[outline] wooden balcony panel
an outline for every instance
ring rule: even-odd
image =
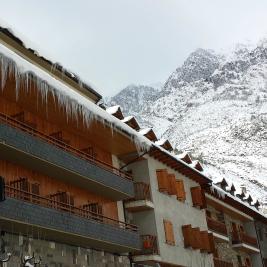
[[[141,249],[140,251],[135,253],[135,255],[159,255],[159,251],[158,246],[157,237],[153,235],[141,235]]]
[[[134,187],[135,195],[134,200],[146,200],[151,201],[150,187],[149,184],[148,184],[141,182],[136,182],[135,184],[134,182]]]
[[[74,183],[87,189],[106,196],[112,199],[120,200],[135,196],[131,175],[100,161],[93,158],[93,157],[54,138],[46,135],[34,129],[30,129],[22,123],[10,117],[0,113],[0,155],[3,159],[12,161],[23,166],[50,176],[63,180],[65,182]]]
[[[39,131],[34,128],[29,127],[29,125],[25,124],[25,119],[24,121],[18,120],[17,119],[2,113],[0,113],[0,122],[3,122],[9,125],[26,132],[31,135],[35,136],[52,144],[62,149],[75,154],[76,155],[80,157],[96,164],[100,164],[103,168],[104,165],[106,169],[111,171],[124,178],[132,180],[132,176],[128,173],[120,170],[106,163],[96,159],[91,156],[84,151],[81,150],[73,147],[67,144],[68,140],[63,139],[63,136],[61,131],[56,132],[51,134],[52,135],[47,135]],[[66,141],[67,143],[63,142]]]
[[[118,252],[136,251],[140,249],[140,239],[136,226],[107,217],[69,204],[60,202],[53,199],[37,195],[13,188],[7,185],[2,187],[2,194],[4,191],[4,196],[0,202],[1,216],[0,223],[1,229],[9,230],[10,220],[14,222],[12,227],[19,233],[27,232],[28,224],[32,225],[32,229],[37,229],[41,228],[48,238],[52,238],[52,240],[62,241],[77,245],[92,246],[103,249],[104,248],[108,250],[113,249]]]
[[[225,224],[219,221],[213,219],[209,217],[207,217],[207,221],[208,229],[217,233],[221,234],[225,236],[228,236],[227,228]]]
[[[249,245],[253,247],[258,248],[257,238],[256,240],[256,238],[249,235],[245,233],[241,232],[232,232],[232,238],[233,244],[238,244],[243,243]]]
[[[217,258],[214,258],[214,267],[234,267],[233,263],[227,262]]]

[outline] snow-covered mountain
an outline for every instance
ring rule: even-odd
[[[267,41],[263,40],[255,47],[240,45],[229,55],[220,55],[208,50],[199,49],[189,55],[182,66],[178,67],[168,78],[161,91],[145,86],[128,86],[110,100],[109,105],[120,104],[125,114],[130,115],[135,115],[143,126],[153,126],[159,136],[167,137],[178,151],[189,151],[193,157],[198,158],[203,162],[209,175],[213,178],[224,177],[238,185],[245,184],[252,197],[258,197],[262,202],[267,193],[267,51]]]

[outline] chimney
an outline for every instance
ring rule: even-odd
[[[245,185],[243,184],[242,183],[241,188],[242,194],[246,195],[247,194],[247,190]]]

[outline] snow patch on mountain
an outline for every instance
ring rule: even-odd
[[[209,50],[199,49],[190,54],[182,66],[178,67],[169,77],[160,92],[150,87],[133,85],[126,88],[111,99],[109,103],[121,105],[125,114],[136,116],[142,126],[153,127],[159,137],[168,138],[177,151],[188,151],[196,158],[200,159],[211,178],[224,177],[233,182],[238,186],[244,184],[251,195],[263,202],[267,191],[267,40],[262,40],[258,45],[238,45],[230,54],[222,55]]]

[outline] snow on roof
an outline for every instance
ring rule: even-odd
[[[188,155],[189,156],[187,152],[182,152],[184,153],[178,154],[175,156],[180,159],[181,159],[187,156]]]
[[[159,140],[154,143],[160,146],[164,145],[166,141],[167,143],[168,140],[164,138],[163,138]]]
[[[220,197],[224,199],[226,196],[240,203],[250,209],[262,216],[266,218],[267,218],[267,216],[262,213],[255,207],[251,205],[247,202],[245,202],[241,199],[236,196],[236,194],[234,195],[230,194],[230,193],[225,191],[218,186],[214,184],[212,184],[211,189],[212,192],[214,193],[216,189],[216,191]]]
[[[143,129],[142,129],[138,132],[142,135],[145,135],[149,133],[150,130],[151,132],[152,128],[145,128]]]
[[[83,120],[88,126],[92,120],[95,119],[105,124],[107,124],[112,128],[118,129],[128,134],[135,143],[138,149],[148,150],[151,146],[151,142],[133,129],[127,125],[111,115],[88,99],[55,77],[51,76],[54,74],[49,73],[30,62],[0,43],[0,65],[2,69],[1,80],[2,89],[3,88],[10,72],[14,73],[16,84],[16,88],[17,94],[20,89],[20,83],[28,84],[33,75],[36,81],[38,90],[39,90],[44,101],[47,99],[48,92],[50,92],[58,99],[59,103],[65,110],[67,114],[76,116],[80,113],[83,117]]]
[[[120,106],[118,105],[117,105],[110,107],[106,108],[106,111],[110,114],[112,115],[116,113],[120,108]]]
[[[134,116],[129,116],[125,117],[123,120],[122,118],[122,122],[126,123],[127,122],[128,122],[134,118]]]
[[[10,25],[6,22],[1,19],[0,20],[0,31],[4,32],[11,38],[21,45],[23,47],[27,49],[40,58],[51,63],[53,69],[54,68],[59,69],[60,71],[68,76],[68,75],[81,86],[83,86],[87,89],[88,89],[100,99],[103,97],[99,94],[97,89],[95,85],[88,81],[86,81],[86,83],[81,80],[79,76],[75,74],[71,71],[65,68],[59,63],[52,60],[51,59],[53,58],[44,48],[39,46],[35,43],[31,41],[25,36],[18,31],[14,29],[14,27]]]

